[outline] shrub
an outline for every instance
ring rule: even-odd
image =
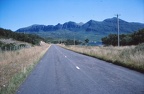
[[[135,47],[135,50],[139,51],[143,51],[144,53],[144,43],[140,44]]]
[[[11,50],[15,50],[15,44],[13,43],[9,43],[11,44],[5,44],[1,46],[1,49],[5,51],[8,50],[6,51]]]

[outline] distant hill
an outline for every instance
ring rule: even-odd
[[[102,21],[99,21],[91,20],[85,23],[78,23],[70,21],[63,24],[58,23],[57,25],[34,25],[18,29],[16,32],[20,32],[31,33],[37,34],[45,38],[49,38],[61,40],[70,39],[74,39],[74,38],[78,40],[85,40],[87,38],[91,40],[89,41],[101,41],[101,38],[110,34],[116,34],[117,32],[117,18],[116,17],[112,18],[106,19]],[[123,20],[119,19],[120,29],[120,34],[124,34],[131,33],[140,29],[144,28],[144,24],[140,23],[131,22],[127,22]]]
[[[19,41],[24,42],[30,43],[34,45],[39,45],[40,40],[41,41],[45,41],[45,40],[37,35],[30,34],[26,34],[22,33],[14,32],[13,31],[1,28],[0,29],[0,40],[4,40],[2,39],[6,40],[4,39],[8,40],[7,39]],[[3,42],[5,41],[0,41]]]

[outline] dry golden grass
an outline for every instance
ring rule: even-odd
[[[134,47],[136,46],[131,46],[115,47],[99,47],[83,46],[68,46],[60,45],[63,47],[77,52],[91,56],[99,58],[104,60],[109,61],[113,63],[127,67],[133,69],[143,72],[144,72],[144,50],[140,49],[142,50],[138,50]]]
[[[25,72],[27,68],[34,65],[34,63],[36,63],[40,58],[47,50],[49,46],[48,44],[44,44],[40,46],[36,46],[29,48],[25,48],[20,50],[14,51],[6,51],[2,53],[1,51],[0,56],[0,91],[1,89],[1,88],[6,87],[9,83],[10,79],[12,79],[12,77],[20,72]]]

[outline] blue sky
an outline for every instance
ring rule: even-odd
[[[107,18],[110,18],[115,17],[116,14],[121,14],[120,18],[129,22],[137,22],[144,23],[144,0],[0,0],[0,27],[13,30],[14,31],[22,27],[31,26],[29,25],[38,24],[51,25],[55,25],[58,23],[62,23],[70,21],[74,21],[78,23],[81,22],[86,22],[92,19],[98,21],[102,21]]]

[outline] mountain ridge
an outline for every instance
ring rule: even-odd
[[[116,17],[110,18],[109,18],[102,21],[96,21],[91,19],[85,23],[79,24],[75,22],[71,21],[66,22],[62,24],[59,23],[55,25],[40,25],[36,24],[23,28],[21,28],[15,31],[17,32],[34,33],[39,35],[43,37],[59,38],[61,38],[58,36],[61,36],[62,40],[64,36],[65,38],[66,39],[71,39],[73,38],[73,34],[74,32],[78,34],[77,35],[76,38],[81,40],[85,40],[84,39],[86,35],[88,39],[95,40],[98,38],[94,38],[94,35],[100,35],[99,39],[98,40],[100,41],[102,37],[107,35],[110,34],[116,34],[117,32],[117,18]],[[133,32],[138,30],[144,28],[144,24],[142,23],[132,22],[128,22],[121,19],[119,19],[119,21],[120,33],[123,34],[133,33]],[[93,38],[90,37],[93,36]]]
[[[33,32],[38,32],[42,30],[43,31],[55,31],[61,29],[67,29],[69,30],[77,28],[83,28],[87,31],[86,29],[91,29],[89,28],[94,29],[90,31],[96,30],[97,32],[98,30],[97,28],[95,29],[96,26],[103,26],[101,25],[108,26],[106,25],[110,23],[116,28],[117,23],[117,19],[116,17],[110,18],[109,18],[102,21],[98,21],[92,20],[92,19],[88,21],[85,23],[81,24],[81,25],[75,22],[71,21],[66,22],[63,24],[57,23],[59,24],[53,25],[48,25],[34,24],[30,26],[26,27],[20,28],[17,30],[15,31],[17,32],[21,32],[25,31],[25,32],[29,31],[30,32],[35,31]],[[122,22],[122,26],[124,24],[135,24],[140,26],[138,27],[144,27],[144,24],[143,23],[133,22],[129,22],[119,19],[120,27]],[[128,31],[130,31],[129,29]]]

